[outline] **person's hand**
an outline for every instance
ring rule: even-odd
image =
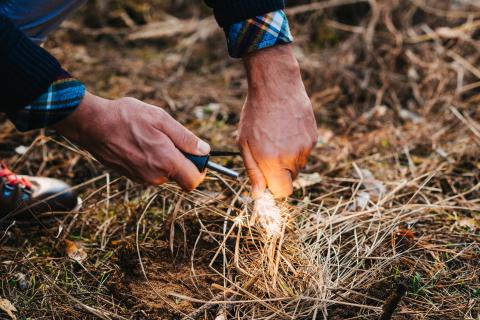
[[[165,182],[171,178],[187,191],[196,188],[205,177],[179,150],[196,155],[204,155],[210,153],[210,146],[205,142],[201,140],[175,120],[168,113],[161,109],[132,98],[124,98],[116,100],[106,100],[87,93],[81,104],[75,112],[64,120],[52,126],[58,133],[77,143],[91,153],[97,160],[136,181],[157,185]]]
[[[290,195],[293,191],[292,180],[296,178],[299,170],[306,165],[308,155],[317,142],[316,124],[310,100],[306,93],[301,77],[298,63],[292,52],[290,45],[281,45],[254,52],[244,58],[248,81],[248,95],[242,111],[239,128],[238,143],[242,153],[247,172],[252,184],[252,194],[254,198],[261,194],[267,186],[275,197],[284,197]]]

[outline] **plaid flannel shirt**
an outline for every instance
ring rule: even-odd
[[[76,109],[82,100],[85,94],[85,86],[79,81],[74,78],[63,69],[61,73],[57,78],[44,93],[29,105],[24,108],[17,111],[10,112],[8,115],[10,119],[20,131],[26,131],[49,126],[64,119]],[[234,24],[224,29],[227,40],[229,54],[235,58],[239,58],[253,51],[277,45],[290,43],[293,41],[291,36],[287,18],[283,10],[279,10],[239,22]]]
[[[237,23],[230,26],[225,29],[227,40],[229,53],[231,57],[239,58],[251,52],[280,44],[292,43],[293,39],[290,30],[287,18],[283,10],[278,10]]]
[[[21,109],[8,113],[9,118],[15,125],[18,130],[23,131],[46,127],[54,124],[62,120],[72,113],[78,106],[82,100],[85,94],[85,86],[79,81],[71,76],[68,72],[61,70],[57,78],[42,95],[37,98],[29,105]]]

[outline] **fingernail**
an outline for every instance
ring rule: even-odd
[[[211,149],[209,144],[202,140],[198,140],[197,147],[198,152],[205,155],[209,153]]]

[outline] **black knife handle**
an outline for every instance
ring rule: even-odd
[[[200,172],[204,172],[207,166],[207,164],[209,160],[210,155],[200,156],[194,155],[184,152],[182,152],[186,158],[190,160],[197,168]]]

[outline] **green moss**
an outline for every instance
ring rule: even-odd
[[[311,41],[312,49],[321,49],[338,45],[342,40],[339,33],[334,29],[330,27],[325,24],[322,24],[321,27],[314,31],[313,36],[312,34]]]

